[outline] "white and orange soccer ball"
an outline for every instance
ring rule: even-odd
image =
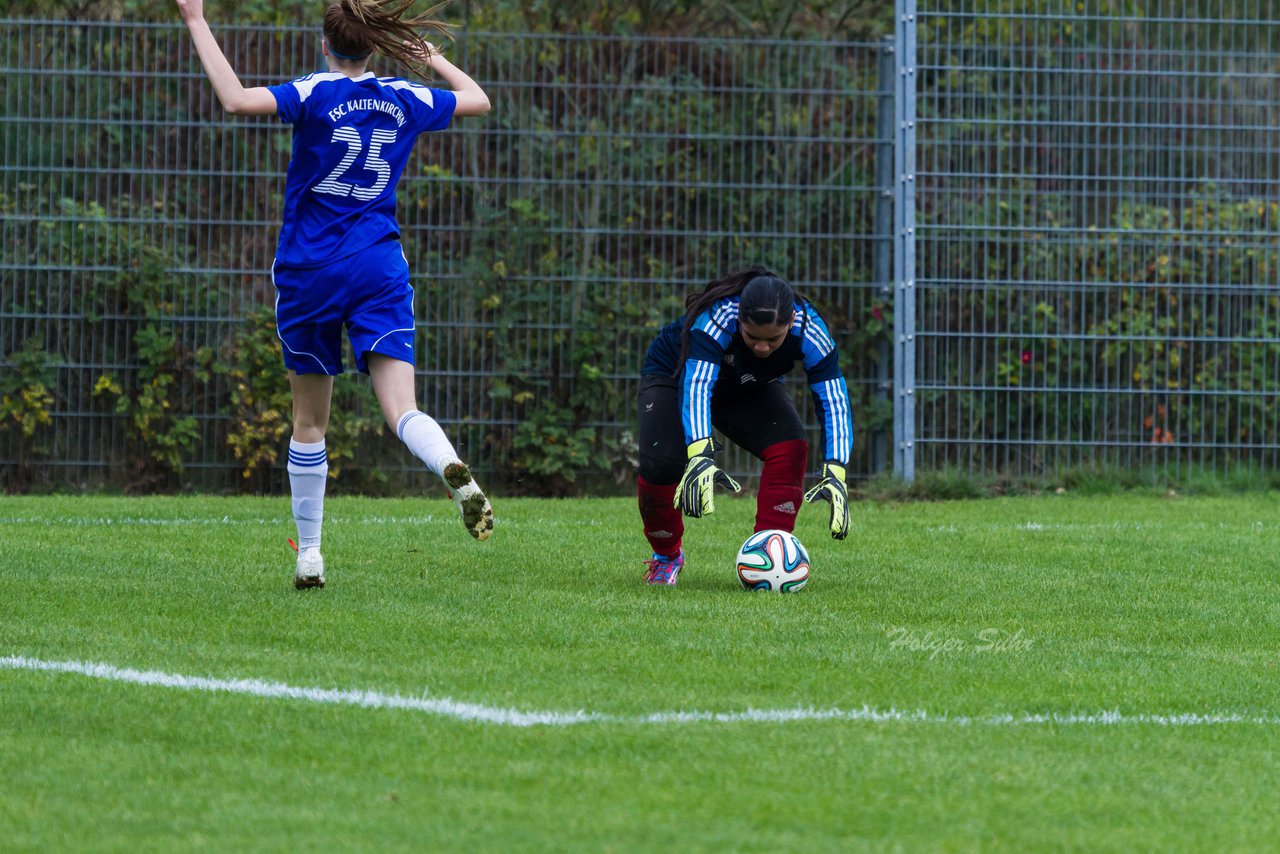
[[[739,581],[747,590],[786,593],[798,592],[805,586],[810,574],[809,554],[799,540],[792,533],[781,530],[763,530],[755,533],[745,541],[737,555],[736,570]]]

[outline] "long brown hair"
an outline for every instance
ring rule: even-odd
[[[453,38],[448,25],[432,17],[445,3],[437,3],[416,16],[410,13],[419,0],[337,0],[326,9],[323,20],[323,32],[331,51],[343,59],[365,59],[375,51],[399,62],[423,77],[430,77],[428,61],[430,45],[422,30],[443,38]]]
[[[702,291],[689,294],[686,300],[686,313],[681,331],[681,349],[676,369],[678,376],[687,357],[691,327],[700,314],[719,300],[743,293],[743,299],[739,307],[739,316],[757,324],[772,325],[787,321],[795,307],[797,296],[789,284],[770,269],[759,265],[732,273],[708,283]],[[749,285],[753,293],[745,295]]]

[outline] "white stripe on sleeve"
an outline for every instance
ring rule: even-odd
[[[683,394],[683,424],[687,444],[712,435],[710,408],[712,391],[719,372],[719,364],[693,359],[686,361]]]

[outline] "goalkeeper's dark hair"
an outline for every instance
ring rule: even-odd
[[[365,60],[375,51],[404,65],[422,77],[430,77],[428,60],[431,44],[422,34],[422,30],[444,38],[453,38],[448,25],[432,17],[444,4],[435,4],[416,16],[410,12],[419,0],[338,0],[326,8],[323,19],[323,32],[332,53],[341,60]]]
[[[756,265],[733,273],[708,283],[702,291],[690,294],[686,299],[686,313],[681,331],[681,350],[675,373],[680,373],[688,353],[690,331],[694,320],[704,311],[719,300],[740,295],[738,320],[760,325],[776,325],[789,322],[795,309],[797,295],[788,282],[766,267]]]

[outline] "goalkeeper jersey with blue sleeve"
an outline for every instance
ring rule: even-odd
[[[681,319],[665,326],[647,352],[642,373],[646,375],[679,376],[684,431],[686,444],[712,436],[711,394],[735,395],[763,383],[776,381],[792,370],[798,361],[803,365],[824,431],[824,459],[847,464],[852,449],[853,429],[847,386],[839,366],[834,339],[815,307],[806,301],[798,301],[792,326],[782,344],[764,359],[757,357],[738,334],[739,295],[719,300],[695,318],[690,329],[689,348],[682,371],[679,367]]]
[[[419,133],[446,129],[456,108],[455,93],[396,78],[377,78],[371,71],[353,79],[336,72],[314,73],[269,89],[275,96],[280,119],[294,126],[292,153],[286,180],[284,215],[276,253],[277,264],[292,267],[318,267],[353,254],[376,243],[400,236],[395,215],[395,188]]]

